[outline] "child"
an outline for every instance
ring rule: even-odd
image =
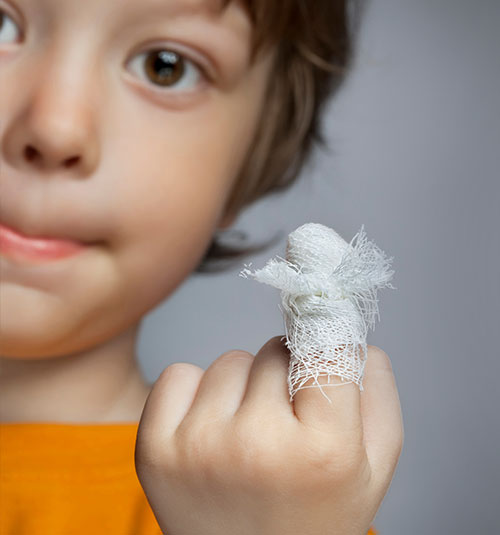
[[[214,239],[216,232],[229,227],[243,208],[264,195],[292,184],[310,153],[314,141],[323,142],[319,129],[320,110],[344,77],[352,53],[347,0],[284,1],[130,0],[0,0],[0,172],[1,366],[0,389],[0,531],[2,535],[29,534],[231,535],[366,534],[389,485],[401,450],[403,434],[398,396],[388,357],[378,348],[370,346],[362,394],[353,383],[336,389],[331,407],[316,388],[300,391],[290,404],[286,386],[287,352],[276,335],[255,356],[243,351],[228,351],[205,370],[185,362],[168,366],[151,389],[138,370],[135,343],[142,316],[174,291],[193,270],[206,271],[216,259],[240,256]]]

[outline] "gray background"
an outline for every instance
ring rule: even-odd
[[[500,79],[500,1],[477,0],[372,0],[364,18],[356,66],[342,91],[329,107],[325,119],[332,154],[319,151],[294,188],[282,196],[265,199],[244,212],[233,227],[249,231],[254,239],[266,238],[279,229],[286,234],[307,221],[319,222],[335,228],[348,242],[364,222],[368,237],[394,259],[394,289],[379,292],[381,320],[367,341],[384,349],[392,359],[404,414],[405,444],[393,482],[374,522],[382,535],[488,535],[500,532],[500,507],[499,356],[497,338],[499,323]],[[224,351],[236,348],[256,352],[269,337],[284,333],[277,289],[238,277],[238,269],[219,275],[194,275],[146,318],[138,349],[145,376],[152,382],[170,362],[190,361],[205,368]],[[260,268],[271,255],[284,253],[285,236],[278,246],[245,260]]]

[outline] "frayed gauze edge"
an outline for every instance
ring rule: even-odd
[[[393,257],[387,258],[384,252],[365,236],[364,224],[349,244],[331,228],[317,223],[306,223],[288,235],[286,258],[276,257],[269,260],[263,268],[252,272],[248,263],[238,274],[245,278],[251,278],[281,290],[281,310],[284,320],[286,346],[290,352],[288,376],[288,387],[291,401],[300,389],[319,387],[322,393],[331,404],[330,399],[323,390],[322,386],[341,386],[352,383],[357,384],[361,391],[367,352],[366,340],[368,329],[374,329],[376,319],[380,319],[376,292],[383,287],[396,288],[389,282],[395,272],[390,268]],[[340,377],[341,383],[329,383],[332,376]],[[322,376],[327,376],[327,383],[321,384],[317,379]]]

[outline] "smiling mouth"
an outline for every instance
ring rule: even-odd
[[[1,254],[14,259],[38,261],[39,262],[55,260],[75,255],[85,250],[88,246],[82,242],[70,240],[27,236],[5,225],[0,223],[0,252]]]

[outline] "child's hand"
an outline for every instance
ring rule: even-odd
[[[278,336],[266,343],[255,357],[243,351],[231,351],[222,355],[205,371],[191,364],[179,363],[168,366],[157,380],[148,398],[140,422],[136,446],[136,471],[164,535],[365,535],[390,484],[403,445],[403,427],[397,390],[389,359],[383,351],[374,346],[369,346],[362,393],[355,384],[324,388],[332,404],[323,395],[318,387],[300,390],[290,404],[287,383],[289,353]]]

